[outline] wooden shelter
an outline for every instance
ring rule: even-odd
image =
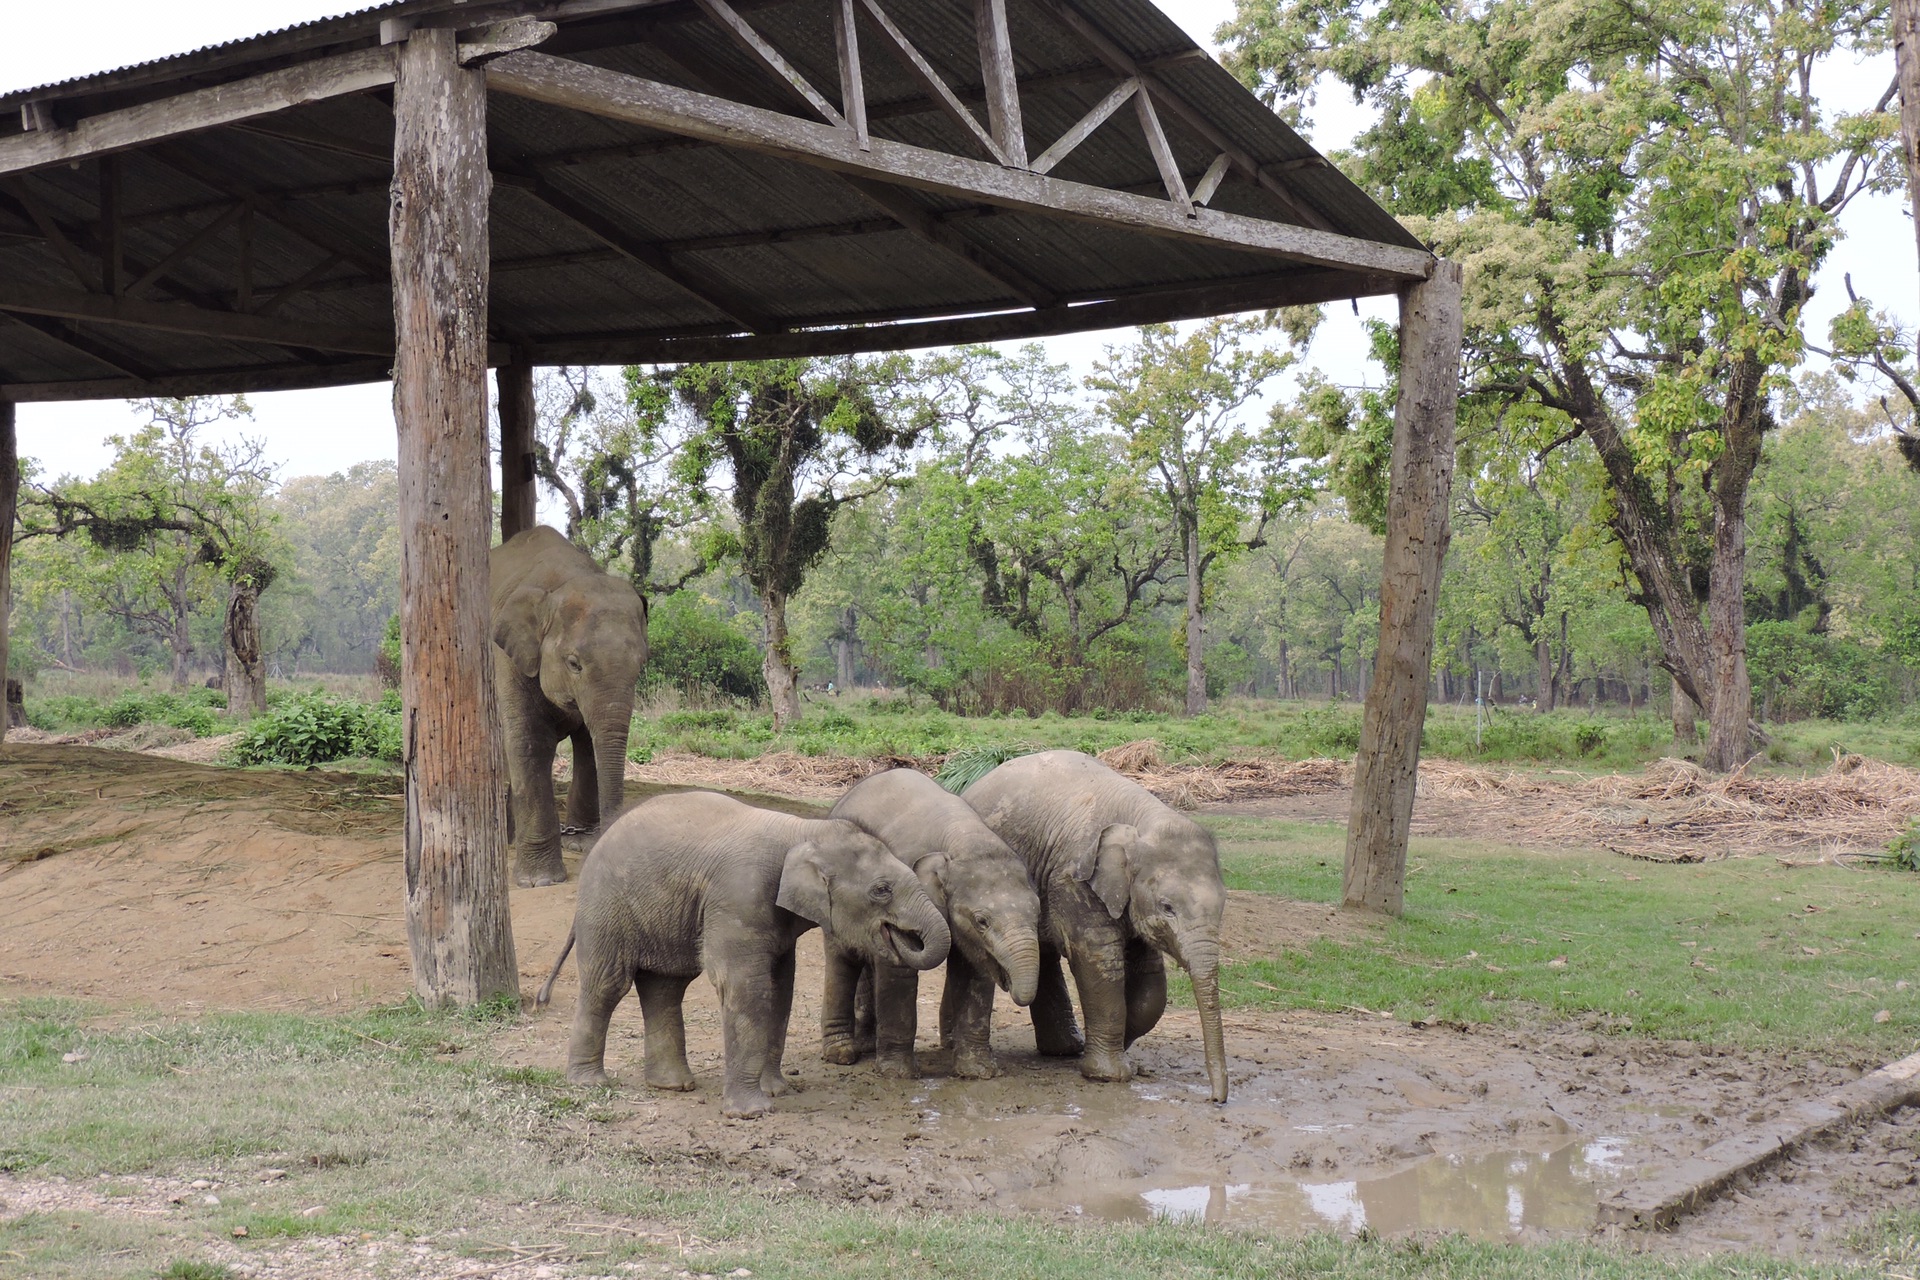
[[[0,517],[11,527],[14,402],[306,388],[393,378],[401,486],[407,901],[418,988],[430,1000],[472,1001],[518,986],[506,911],[502,769],[493,709],[486,581],[490,530],[486,370],[498,368],[504,533],[532,521],[532,368],[540,364],[752,359],[1020,338],[1379,294],[1401,295],[1404,362],[1377,677],[1369,696],[1349,855],[1349,903],[1397,911],[1446,522],[1459,342],[1459,279],[1145,0],[402,0],[398,3],[0,98]]]

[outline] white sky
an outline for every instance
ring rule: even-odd
[[[27,87],[125,65],[365,7],[331,0],[66,0],[58,4],[10,4],[6,40],[0,42],[0,89]],[[285,477],[343,470],[354,462],[396,455],[388,385],[379,385],[251,395],[256,418],[240,429],[264,436]],[[1807,332],[1823,345],[1827,320],[1846,303],[1840,277],[1846,272],[1879,305],[1906,316],[1916,295],[1916,259],[1910,221],[1899,198],[1864,198],[1848,213],[1848,233],[1822,273]],[[36,459],[47,475],[96,472],[111,459],[104,438],[139,424],[130,405],[119,401],[21,405],[18,414],[22,454]],[[1314,343],[1311,360],[1340,383],[1367,381],[1362,328],[1349,307],[1334,306]],[[1891,77],[1891,55],[1861,66],[1828,68],[1824,80],[1833,106],[1857,110],[1871,105]],[[1346,145],[1367,120],[1337,88],[1321,96],[1308,138],[1323,153]],[[1158,0],[1162,7],[1204,45],[1232,12],[1232,0]],[[1055,357],[1084,370],[1119,333],[1110,332],[1049,339],[1046,344]],[[1392,316],[1390,299],[1361,303],[1362,314]]]

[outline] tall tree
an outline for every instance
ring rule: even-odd
[[[910,419],[899,422],[886,406],[908,366],[898,357],[872,360],[785,360],[750,363],[689,365],[661,376],[694,419],[689,439],[676,456],[675,477],[691,492],[704,493],[724,462],[732,512],[737,523],[737,545],[730,548],[759,600],[765,625],[764,669],[776,729],[784,729],[800,716],[796,665],[787,626],[787,604],[829,545],[835,512],[884,488],[898,476],[922,425]]]
[[[1443,253],[1465,262],[1471,395],[1500,404],[1545,406],[1593,443],[1609,481],[1612,528],[1624,546],[1674,680],[1709,711],[1708,765],[1731,769],[1753,749],[1743,616],[1747,492],[1778,389],[1803,352],[1802,309],[1848,204],[1887,177],[1890,87],[1878,108],[1856,116],[1826,114],[1812,89],[1816,65],[1883,39],[1877,4],[1784,0],[1735,5],[1666,0],[1623,6],[1568,6],[1552,0],[1479,0],[1442,9],[1413,0],[1243,0],[1224,35],[1235,70],[1275,101],[1306,102],[1318,75],[1330,72],[1381,112],[1349,162],[1354,175]],[[1704,488],[1710,550],[1704,604],[1688,573],[1671,493]]]
[[[1205,628],[1207,575],[1220,558],[1262,543],[1267,524],[1281,509],[1304,495],[1299,473],[1287,468],[1294,451],[1279,429],[1284,419],[1272,419],[1265,430],[1248,428],[1242,412],[1293,360],[1263,340],[1272,327],[1267,319],[1220,318],[1203,323],[1184,335],[1170,325],[1144,326],[1131,346],[1110,349],[1087,384],[1102,395],[1102,411],[1126,440],[1132,457],[1151,472],[1176,530],[1186,582],[1186,715],[1199,715],[1206,710]]]

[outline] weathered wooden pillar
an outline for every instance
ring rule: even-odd
[[[502,543],[534,525],[536,502],[534,459],[535,408],[533,366],[517,353],[514,359],[496,369],[500,431],[501,504],[500,535]]]
[[[20,474],[16,424],[16,407],[12,402],[0,400],[0,740],[4,740],[9,728],[10,710],[6,696],[6,679],[10,650],[9,646],[11,593],[10,570]]]
[[[1450,532],[1450,499],[1463,320],[1460,265],[1441,261],[1430,279],[1407,289],[1401,297],[1401,371],[1391,460],[1388,523],[1381,592],[1380,633],[1372,685],[1367,692],[1355,778],[1343,884],[1343,907],[1397,915],[1402,911],[1406,856],[1433,648],[1435,609]]]
[[[404,722],[406,911],[417,994],[430,1005],[475,1003],[519,988],[508,910],[505,776],[492,681],[488,555],[491,536],[487,418],[488,204],[491,183],[486,152],[484,73],[459,66],[452,30],[414,30],[396,50],[394,165],[390,218],[396,349],[394,376],[402,540],[401,611]]]

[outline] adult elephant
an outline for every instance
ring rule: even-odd
[[[1040,981],[1031,1011],[1038,1050],[1053,1056],[1080,1054],[1083,1076],[1119,1082],[1132,1078],[1124,1049],[1156,1025],[1166,1005],[1164,954],[1173,956],[1190,974],[1201,1021],[1212,1100],[1226,1102],[1228,1083],[1219,1001],[1219,943],[1226,896],[1213,835],[1094,758],[1074,751],[1051,751],[1014,758],[965,789],[963,797],[1027,864],[1042,905]],[[1073,973],[1086,1025],[1081,1039],[1058,963],[1063,955]]]
[[[490,551],[492,621],[497,690],[510,784],[509,832],[515,855],[515,879],[525,887],[565,882],[553,781],[556,746],[565,738],[573,743],[574,770],[567,815],[568,826],[590,833],[621,805],[627,742],[637,681],[648,656],[646,603],[627,581],[608,573],[554,529],[536,525]]]

